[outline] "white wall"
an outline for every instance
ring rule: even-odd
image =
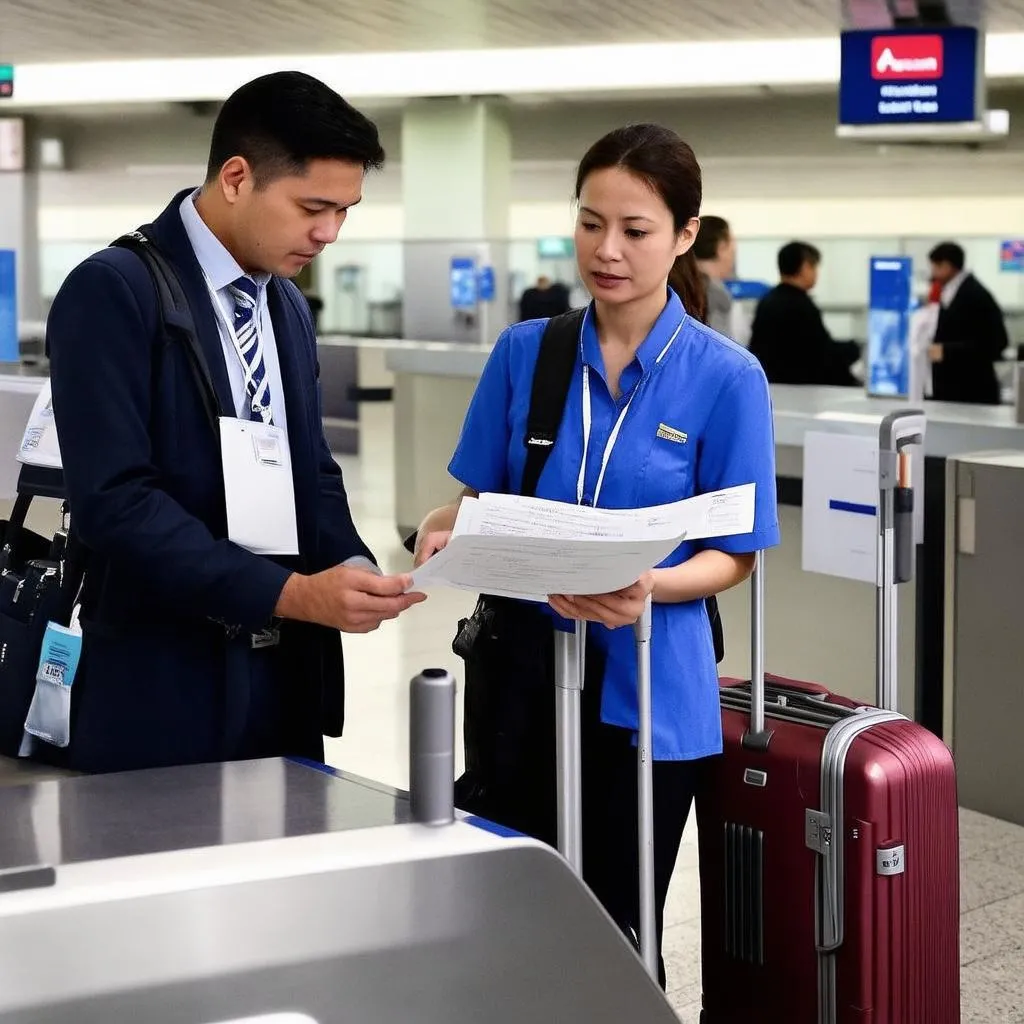
[[[801,236],[813,240],[851,239],[825,269],[824,290],[852,301],[864,291],[864,257],[888,238],[988,236],[977,258],[991,263],[997,237],[1024,237],[1024,91],[990,95],[990,105],[1010,108],[1012,137],[994,149],[865,146],[835,139],[835,97],[816,95],[762,96],[676,100],[659,99],[513,106],[510,112],[514,166],[508,238],[524,240],[571,233],[574,166],[589,144],[610,128],[632,121],[655,120],[671,125],[692,143],[704,169],[704,212],[724,215],[747,246],[741,249],[741,272],[772,277],[773,249],[780,240]],[[40,223],[47,291],[85,251],[154,216],[177,189],[196,183],[202,176],[212,117],[178,107],[77,119],[46,119],[39,131],[63,138],[70,170],[41,176]],[[391,110],[377,116],[390,164],[366,182],[364,203],[353,211],[339,243],[320,258],[321,282],[331,282],[335,266],[357,259],[372,266],[370,286],[374,298],[385,298],[399,278],[397,247],[382,245],[372,256],[366,242],[393,243],[402,238],[400,113]],[[1024,303],[1024,283],[997,271],[993,285],[1018,305]],[[523,273],[534,274],[527,247],[518,247]]]

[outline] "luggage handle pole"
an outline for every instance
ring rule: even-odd
[[[763,750],[767,749],[772,733],[765,728],[765,690],[764,667],[765,640],[764,617],[764,552],[755,552],[755,565],[750,578],[751,598],[751,721],[749,731],[744,734],[742,742],[747,749]]]
[[[925,418],[923,411],[910,409],[891,413],[882,420],[879,432],[879,480],[878,543],[876,585],[876,704],[885,710],[896,711],[898,707],[898,605],[897,584],[909,581],[913,574],[913,489],[910,477],[909,458],[903,449],[924,442]]]
[[[582,777],[581,754],[581,693],[583,685],[583,670],[582,653],[585,641],[584,623],[576,623],[576,631],[571,633],[555,629],[555,668],[557,803],[557,826],[558,848],[578,877],[582,877],[582,812],[581,791]]]
[[[654,860],[653,793],[652,706],[650,661],[650,646],[652,627],[652,597],[648,595],[641,615],[634,627],[637,657],[638,729],[637,762],[638,766],[639,914],[639,941],[641,955],[645,966],[652,978],[658,979],[658,953],[656,935]]]

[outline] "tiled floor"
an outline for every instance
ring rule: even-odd
[[[407,784],[406,735],[408,680],[425,666],[448,666],[459,678],[459,662],[449,649],[455,621],[472,606],[472,595],[437,591],[423,604],[371,635],[346,638],[348,693],[346,736],[329,745],[328,759],[341,767],[403,787]],[[978,1024],[1024,1022],[1024,829],[966,811],[961,813],[962,885],[962,1021]],[[364,451],[360,459],[342,459],[355,519],[364,537],[388,569],[401,570],[410,565],[394,527],[390,406],[364,407]],[[669,897],[666,938],[669,995],[685,1023],[696,1024],[699,1016],[699,911],[696,835],[692,826],[687,830]]]

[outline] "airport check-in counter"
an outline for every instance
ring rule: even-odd
[[[298,761],[266,760],[0,785],[0,1024],[372,1024],[411,1020],[421,1024],[521,1024],[525,1021],[670,1024],[678,1019],[633,950],[558,853],[529,839],[500,835],[467,819],[435,827],[413,822],[406,794]]]
[[[945,619],[946,623],[944,737],[954,751],[958,768],[958,791],[961,804],[977,811],[1024,825],[1024,755],[1020,736],[1024,720],[1024,634],[1021,627],[1024,604],[1024,452],[1001,450],[958,455],[947,462]]]
[[[847,696],[873,703],[875,688],[875,589],[870,584],[802,571],[803,442],[809,430],[875,437],[882,417],[906,403],[866,397],[859,389],[773,385],[772,390],[782,544],[768,553],[766,564],[766,667],[778,674],[820,682]],[[924,539],[918,550],[915,582],[899,587],[899,649],[900,710],[941,734],[943,730],[945,501],[946,460],[955,453],[985,449],[1024,450],[1024,427],[1015,423],[1013,407],[985,407],[925,402],[927,425],[923,482],[917,479],[917,499],[925,505]],[[403,535],[417,525],[425,512],[454,498],[459,486],[446,472],[468,403],[490,351],[458,344],[436,345],[388,351],[387,364],[394,377],[396,526]],[[727,637],[723,675],[745,676],[749,671],[749,607],[744,587],[719,598]]]

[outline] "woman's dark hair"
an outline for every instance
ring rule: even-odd
[[[375,124],[324,83],[302,72],[285,71],[268,74],[240,86],[223,104],[213,128],[206,181],[214,181],[226,161],[235,156],[243,156],[251,166],[258,188],[263,188],[278,178],[290,174],[304,174],[310,161],[318,159],[335,159],[357,164],[368,170],[382,167],[385,156]]]
[[[681,231],[690,219],[699,216],[702,197],[702,181],[701,170],[691,147],[669,128],[655,124],[633,124],[614,130],[596,142],[583,157],[578,169],[575,194],[578,201],[585,181],[591,173],[611,168],[623,168],[646,182],[661,198],[672,213],[676,232]],[[669,276],[669,284],[680,296],[687,311],[697,319],[706,320],[706,288],[692,249],[676,259]]]
[[[697,260],[713,261],[718,257],[718,251],[722,243],[728,242],[731,232],[728,222],[719,216],[710,215],[702,217],[698,234],[693,247],[693,252]]]

